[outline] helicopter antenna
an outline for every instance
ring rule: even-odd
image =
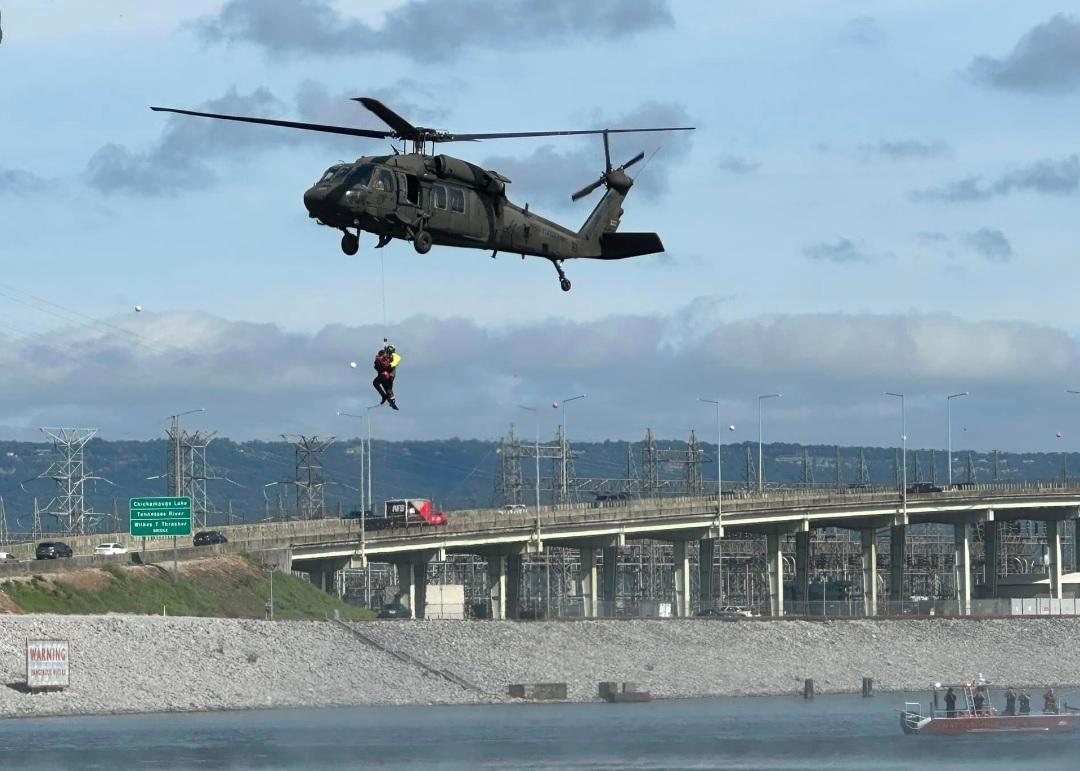
[[[639,179],[643,176],[644,172],[648,166],[653,157],[662,149],[662,146],[657,146],[647,157],[644,163],[639,171],[635,180]]]

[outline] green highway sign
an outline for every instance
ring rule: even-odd
[[[129,533],[133,536],[182,536],[191,535],[192,529],[191,498],[187,497],[145,497],[129,499]]]

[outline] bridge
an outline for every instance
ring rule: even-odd
[[[542,551],[547,546],[571,547],[580,550],[580,590],[587,616],[597,616],[598,602],[614,602],[617,550],[631,540],[670,541],[674,557],[674,614],[689,615],[692,606],[688,543],[699,542],[699,605],[712,605],[714,558],[727,533],[746,532],[765,536],[770,613],[783,616],[785,599],[781,538],[795,535],[795,600],[805,602],[809,597],[810,531],[820,528],[859,530],[862,550],[862,591],[865,614],[878,614],[877,531],[890,528],[889,586],[902,586],[909,524],[936,523],[953,526],[958,602],[961,615],[971,608],[971,525],[982,525],[986,553],[988,594],[996,597],[1001,540],[998,523],[1020,520],[1045,521],[1050,554],[1050,596],[1062,598],[1062,522],[1080,517],[1080,487],[1034,485],[985,485],[902,497],[894,489],[844,493],[803,490],[774,490],[737,497],[662,498],[542,508],[531,512],[487,510],[452,513],[446,527],[418,527],[349,533],[348,537],[291,545],[289,558],[293,568],[311,573],[314,582],[330,587],[334,571],[371,561],[397,564],[401,594],[420,615],[424,606],[428,562],[443,560],[450,554],[471,554],[486,557],[493,617],[515,617],[520,607],[519,588],[523,555]],[[603,575],[598,575],[596,552],[602,553]]]
[[[1080,486],[1045,484],[988,484],[902,497],[893,488],[843,492],[802,489],[769,489],[762,493],[702,497],[660,498],[542,507],[537,511],[468,510],[450,513],[447,526],[368,530],[356,519],[293,520],[221,527],[230,539],[225,546],[183,548],[182,559],[226,550],[259,553],[282,569],[307,572],[314,583],[331,592],[337,571],[376,562],[396,564],[401,596],[419,618],[424,614],[428,563],[461,553],[486,558],[489,596],[493,618],[518,617],[523,556],[553,546],[577,549],[580,557],[579,590],[586,616],[596,616],[600,606],[615,603],[618,550],[630,541],[660,541],[672,544],[674,581],[672,602],[675,615],[689,615],[692,607],[689,543],[698,542],[698,606],[713,605],[715,559],[728,535],[744,533],[764,535],[769,608],[772,615],[783,615],[785,608],[783,539],[794,535],[794,601],[809,600],[811,531],[827,527],[860,532],[863,611],[869,616],[878,614],[877,532],[889,528],[889,587],[903,586],[908,526],[925,522],[952,526],[956,574],[956,599],[960,614],[971,612],[971,526],[981,525],[986,561],[986,593],[996,597],[1002,540],[998,524],[1018,520],[1046,522],[1051,597],[1062,598],[1062,523],[1080,518]],[[123,533],[66,538],[77,554],[92,551],[93,543],[109,539],[124,543],[143,561],[169,562],[172,555],[172,540],[142,542]],[[110,558],[78,557],[70,561],[0,563],[0,576],[97,566],[114,560]],[[32,558],[32,542],[11,548],[20,557]]]

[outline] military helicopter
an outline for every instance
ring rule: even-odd
[[[501,252],[546,258],[555,266],[563,292],[572,289],[562,264],[567,259],[615,260],[662,252],[665,248],[656,232],[618,233],[623,202],[634,181],[625,171],[645,157],[641,152],[618,167],[612,167],[609,143],[610,134],[694,130],[690,127],[636,128],[462,134],[415,126],[375,98],[359,97],[354,99],[381,119],[391,130],[374,130],[155,107],[155,111],[377,139],[402,140],[404,153],[393,148],[394,155],[362,156],[354,162],[333,164],[302,197],[311,219],[342,232],[341,249],[347,255],[357,254],[361,230],[378,237],[375,248],[382,248],[394,238],[409,240],[420,255],[437,245],[492,250],[492,258]],[[575,202],[603,185],[608,189],[582,227],[575,231],[511,203],[505,195],[510,180],[498,173],[447,155],[436,154],[437,145],[450,142],[574,135],[603,135],[605,169],[599,178],[571,195]]]

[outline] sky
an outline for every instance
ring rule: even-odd
[[[909,447],[944,447],[947,394],[971,392],[952,403],[956,447],[1051,451],[1080,448],[1080,361],[1074,289],[1080,279],[1075,226],[1080,177],[1075,130],[1080,111],[1080,7],[1044,2],[878,0],[773,3],[696,0],[183,0],[0,0],[0,437],[39,438],[39,426],[93,426],[106,438],[160,437],[168,414],[204,406],[192,423],[240,440],[290,433],[356,435],[361,423],[336,415],[372,405],[370,359],[386,336],[400,349],[399,413],[373,412],[374,433],[388,439],[501,437],[512,423],[548,438],[563,418],[571,439],[638,439],[648,426],[662,437],[716,436],[716,412],[701,397],[718,399],[725,442],[757,438],[758,395],[783,393],[766,405],[766,440],[893,446],[901,433],[899,402],[885,391],[904,393]],[[666,253],[613,263],[567,262],[574,289],[564,294],[546,261],[440,247],[423,256],[401,241],[376,252],[367,233],[353,258],[340,253],[338,234],[309,220],[300,197],[331,163],[388,150],[384,142],[151,113],[150,104],[381,129],[350,96],[379,98],[415,123],[467,133],[692,124],[688,135],[630,135],[614,143],[617,162],[645,150],[621,229],[660,232]],[[597,177],[604,159],[598,138],[485,141],[442,148],[510,177],[509,198],[577,229],[601,193],[574,205],[569,194]]]

